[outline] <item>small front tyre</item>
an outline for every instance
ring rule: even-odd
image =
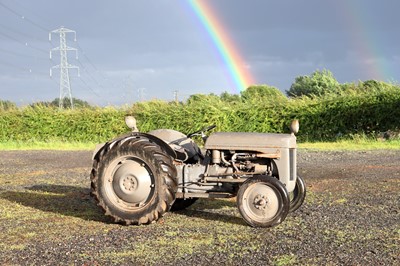
[[[290,202],[287,190],[279,180],[270,176],[255,176],[246,180],[240,187],[237,196],[237,203],[239,211],[244,220],[251,226],[256,227],[271,227],[280,224],[286,217],[289,211]]]

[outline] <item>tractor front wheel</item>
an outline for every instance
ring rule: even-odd
[[[254,227],[271,227],[279,224],[285,219],[289,211],[290,202],[287,190],[279,180],[270,176],[255,176],[246,180],[240,187],[237,196],[237,202],[239,211],[244,220],[250,225]]]

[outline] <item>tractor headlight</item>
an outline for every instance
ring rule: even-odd
[[[125,118],[125,122],[128,127],[129,128],[133,131],[137,130],[136,123],[136,119],[132,116],[126,116]]]
[[[292,134],[297,134],[299,130],[299,120],[296,119],[292,121],[290,126],[290,130]]]

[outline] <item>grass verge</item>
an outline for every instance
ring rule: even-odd
[[[387,150],[400,150],[400,140],[389,140],[385,141],[365,138],[361,139],[343,140],[332,142],[312,142],[298,143],[298,147],[301,149],[320,150],[378,150],[382,149]],[[0,143],[0,150],[94,150],[98,143],[90,142],[74,142],[52,141],[47,142],[33,141],[26,142],[14,141]]]
[[[0,150],[94,150],[97,143],[85,142],[75,142],[53,141],[46,142],[40,141],[31,141],[27,142],[15,141],[10,141],[6,142],[0,142]]]
[[[400,140],[389,140],[385,141],[369,139],[361,139],[359,140],[342,140],[334,142],[311,142],[299,143],[298,145],[300,149],[323,150],[349,150],[347,151],[356,150],[382,150],[380,149],[389,150],[400,150]]]

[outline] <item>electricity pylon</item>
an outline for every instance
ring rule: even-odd
[[[49,33],[49,42],[51,39],[52,33],[59,34],[60,40],[60,46],[50,50],[50,60],[52,57],[52,51],[60,51],[60,64],[50,68],[50,76],[52,76],[52,69],[55,68],[60,69],[60,89],[59,108],[62,109],[63,107],[63,103],[65,98],[69,98],[70,104],[73,110],[73,103],[71,89],[69,74],[69,69],[73,69],[73,68],[78,70],[78,77],[79,75],[79,67],[72,65],[68,63],[68,56],[67,51],[76,51],[76,59],[78,59],[77,49],[67,46],[66,41],[66,37],[67,33],[74,33],[74,41],[76,41],[76,32],[72,30],[65,28],[62,26],[58,29],[54,30]]]

